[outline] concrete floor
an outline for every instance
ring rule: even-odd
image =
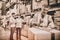
[[[9,40],[10,38],[10,30],[4,30],[1,26],[0,29],[0,40]],[[29,39],[23,36],[21,36],[21,40],[27,40]],[[13,36],[14,40],[16,40],[16,34],[15,32]]]

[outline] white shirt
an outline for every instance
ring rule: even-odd
[[[29,24],[30,18],[30,16],[26,16],[28,17],[25,17],[25,21],[28,25]]]
[[[15,19],[11,16],[9,21],[10,23],[10,27],[15,27],[15,23],[16,23]]]
[[[17,27],[22,28],[23,24],[21,23],[23,23],[23,19],[19,18],[17,18],[16,21],[16,27],[19,28]]]
[[[15,14],[17,13],[17,8],[16,10],[14,6],[14,9],[10,9],[11,14],[12,13],[16,13]]]
[[[29,24],[33,24],[32,25],[36,23],[35,19],[33,18],[31,18]]]
[[[55,27],[54,23],[52,19],[52,16],[49,17],[50,25],[49,23],[48,27],[53,28]]]
[[[41,18],[42,23],[39,25],[43,26],[47,26],[48,24],[48,15],[45,15],[44,18]]]
[[[34,18],[37,24],[41,23],[40,22],[41,17],[41,13],[40,12],[36,12],[36,13],[33,18]]]
[[[54,24],[51,16],[47,15],[45,15],[43,19],[41,17],[41,21],[43,21],[40,25],[44,27],[54,27]],[[50,22],[49,24],[47,23]]]

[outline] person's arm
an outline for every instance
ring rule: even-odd
[[[53,16],[49,16],[49,22],[48,20],[49,24],[48,22],[48,27],[53,29],[55,27],[54,24],[52,17]]]

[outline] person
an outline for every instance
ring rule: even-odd
[[[26,24],[29,25],[29,22],[31,18],[31,16],[25,16],[24,21],[25,19]]]
[[[21,28],[22,30],[24,19],[23,21],[23,16],[19,17],[21,16],[17,16],[16,21],[16,40],[19,40],[17,39],[21,40]]]
[[[14,14],[16,13],[12,13],[12,14],[9,19],[9,24],[11,28],[10,40],[13,40],[13,33],[14,35],[16,25],[14,24],[16,24],[16,20],[14,18]]]
[[[34,18],[33,19],[34,15],[35,14],[33,14],[30,19],[29,24],[30,28],[31,27],[34,25],[32,24],[36,24],[36,22]]]
[[[9,1],[6,5],[6,8],[9,8],[11,6]]]
[[[6,17],[7,18],[6,16],[1,16],[4,18],[0,21],[2,21],[2,26],[5,30],[6,29],[7,21]]]
[[[54,28],[54,24],[52,18],[52,16],[47,14],[48,10],[44,9],[43,8],[43,12],[41,14],[40,25],[40,27],[45,28],[49,28],[50,29]]]
[[[40,11],[35,11],[35,13],[34,17],[33,17],[37,25],[39,26],[41,17],[41,12],[43,11],[38,10]]]
[[[26,10],[25,3],[24,5],[22,1],[21,0],[19,5],[18,3],[18,10],[20,14],[22,14],[26,12]]]
[[[26,12],[31,13],[31,7],[30,6],[32,5],[26,5]]]
[[[60,11],[56,11],[58,12],[54,13],[54,21],[55,29],[60,30],[60,21],[59,23],[60,19],[59,17],[60,15],[59,13]]]

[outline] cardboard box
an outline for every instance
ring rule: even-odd
[[[28,33],[28,40],[51,40],[51,33],[46,31],[34,28],[29,28]]]

